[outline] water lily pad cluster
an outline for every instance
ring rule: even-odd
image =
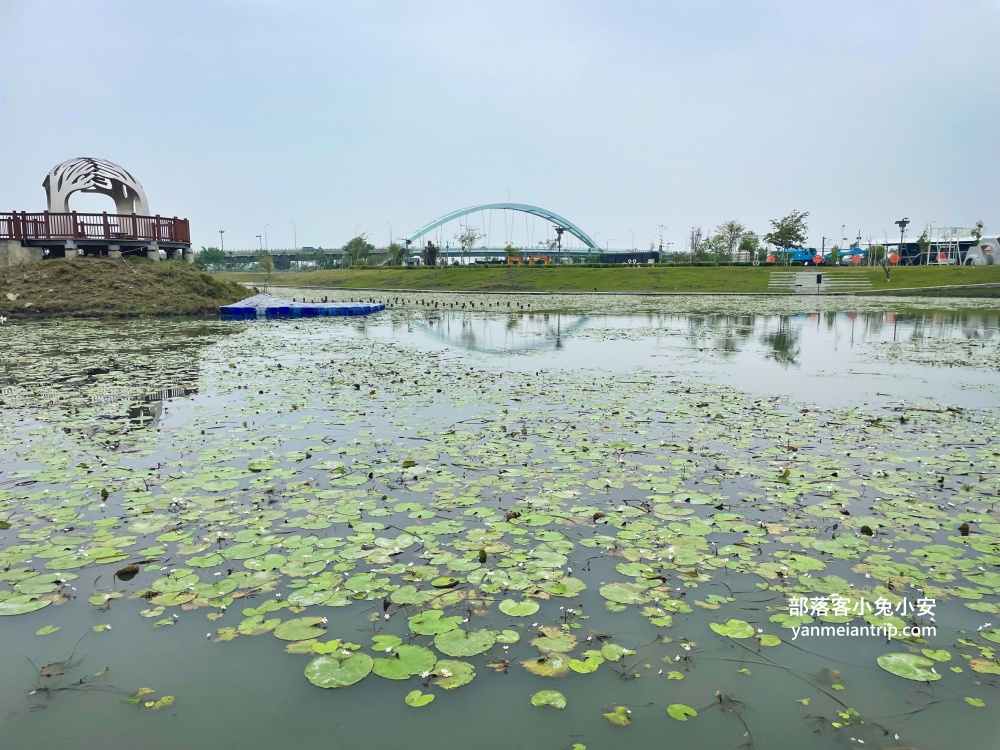
[[[950,407],[945,403],[821,410],[642,368],[624,380],[598,371],[505,371],[443,351],[414,350],[362,332],[369,322],[344,321],[335,328],[263,322],[219,332],[214,323],[187,337],[191,324],[166,324],[152,340],[130,323],[101,356],[82,332],[67,340],[81,357],[31,355],[22,344],[23,368],[6,374],[23,399],[0,429],[4,462],[0,491],[0,617],[41,634],[55,610],[121,612],[132,629],[163,627],[180,618],[199,618],[201,642],[213,649],[240,638],[287,651],[290,666],[319,688],[347,688],[370,678],[402,683],[397,702],[426,707],[437,692],[460,688],[497,663],[547,678],[562,678],[571,702],[572,682],[599,671],[634,674],[637,645],[656,642],[678,659],[703,644],[783,653],[792,628],[813,623],[907,625],[915,613],[791,614],[790,599],[837,595],[851,604],[882,599],[894,607],[927,596],[985,621],[1000,613],[1000,483],[997,410]],[[903,679],[971,684],[974,674],[1000,674],[997,629],[955,626],[959,633],[931,640],[901,637],[886,646],[878,666]],[[164,387],[181,380],[192,391],[137,420],[128,417],[131,400],[113,402],[120,418],[101,420],[109,404],[97,400],[112,379]],[[628,639],[590,628],[594,612],[606,623],[630,622]],[[555,690],[525,696],[537,706],[563,708]],[[677,721],[694,720],[695,709],[673,701],[667,711]],[[629,710],[618,705],[603,715],[619,727],[631,722]],[[689,665],[676,664],[661,683],[677,689]],[[371,637],[358,637],[352,618],[360,613],[372,623]],[[942,651],[969,670],[938,671]],[[711,625],[694,625],[696,610],[711,612]],[[760,604],[747,614],[745,585]],[[42,339],[26,329],[24,342]]]

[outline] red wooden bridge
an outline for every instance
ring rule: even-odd
[[[95,240],[109,243],[124,242],[151,242],[181,245],[190,245],[190,228],[188,219],[173,217],[86,213],[16,212],[0,213],[0,240],[20,240],[29,245],[36,241],[59,240]]]

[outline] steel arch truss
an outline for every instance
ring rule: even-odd
[[[444,224],[472,213],[488,210],[497,209],[518,211],[540,217],[569,232],[592,250],[598,252],[599,248],[593,239],[577,226],[563,217],[543,208],[526,204],[510,203],[494,203],[474,206],[454,211],[424,226],[406,238],[408,243],[414,242],[423,236]]]

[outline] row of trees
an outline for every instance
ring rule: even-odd
[[[808,236],[807,212],[796,210],[781,218],[771,221],[772,229],[762,237],[737,220],[733,219],[719,224],[708,237],[704,237],[701,227],[692,228],[689,240],[689,248],[694,261],[714,261],[718,263],[757,259],[762,248],[761,240],[784,251],[804,244]]]

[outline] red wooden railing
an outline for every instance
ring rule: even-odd
[[[25,240],[63,239],[118,240],[128,240],[190,244],[190,229],[188,220],[172,217],[84,213],[16,212],[0,214],[0,239]]]

